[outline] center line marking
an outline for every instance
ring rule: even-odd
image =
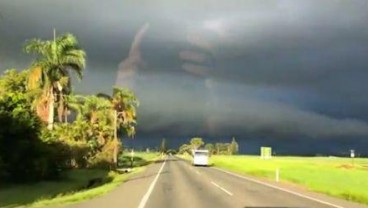
[[[210,182],[215,186],[219,188],[226,193],[231,196],[233,195],[233,194],[224,188],[212,181]]]
[[[151,194],[158,179],[161,173],[166,162],[166,157],[164,161],[164,162],[159,170],[159,171],[154,179],[150,185],[150,186],[148,190],[142,199],[138,207],[139,208],[144,208],[149,198],[150,194]]]

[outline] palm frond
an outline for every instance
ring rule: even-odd
[[[58,80],[60,81],[58,81],[63,88],[67,87],[69,83],[69,77],[65,76],[63,76],[63,77]]]
[[[76,73],[77,73],[79,79],[82,79],[82,74],[84,67],[85,69],[86,63],[85,56],[85,52],[81,50],[73,50],[69,51],[64,55],[60,59],[60,63],[66,67],[64,68],[66,68],[75,72]]]
[[[36,67],[32,69],[31,69],[28,76],[27,87],[28,89],[32,90],[38,88],[43,85],[42,84],[43,80],[42,79],[42,68],[40,67]]]
[[[39,39],[33,39],[28,41],[27,40],[25,47],[24,46],[24,51],[27,53],[33,53],[39,55],[44,55],[46,47],[47,47],[47,43]]]
[[[104,93],[99,93],[95,96],[102,98],[104,98],[108,100],[111,100],[113,98],[109,95]]]
[[[57,45],[59,50],[64,50],[66,48],[70,47],[74,47],[78,45],[78,42],[75,36],[70,33],[67,33],[61,36],[56,39],[56,45]]]

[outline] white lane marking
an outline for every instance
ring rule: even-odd
[[[159,171],[154,179],[150,185],[150,186],[148,190],[140,202],[139,206],[137,207],[140,208],[144,208],[149,198],[150,194],[151,194],[158,179],[161,173],[166,162],[166,157],[164,161],[164,162],[159,170]]]
[[[212,184],[220,189],[229,195],[232,196],[233,194],[224,188],[212,181],[211,180],[211,184]]]
[[[324,204],[332,207],[339,208],[346,208],[341,206],[340,206],[315,198],[302,194],[292,191],[279,187],[263,182],[250,178],[243,176],[230,172],[223,170],[222,169],[213,167],[213,169],[215,169],[234,176],[256,183],[269,187],[282,191],[298,196],[304,198]]]

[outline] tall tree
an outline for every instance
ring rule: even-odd
[[[217,143],[215,144],[216,154],[230,154],[230,143]]]
[[[191,154],[191,146],[187,144],[184,144],[180,146],[178,152],[179,154],[183,154],[186,153]]]
[[[237,154],[239,150],[239,146],[234,137],[233,136],[232,141],[229,146],[230,151],[228,152],[231,154]]]
[[[20,92],[24,93],[26,92],[27,78],[28,74],[28,70],[24,70],[19,72],[15,69],[9,69],[11,70],[6,70],[3,75],[0,79],[0,94],[2,94],[10,92]]]
[[[190,144],[192,148],[193,149],[195,149],[193,150],[200,148],[203,144],[204,146],[204,142],[202,138],[196,137],[194,139],[193,137],[190,141]]]
[[[94,124],[100,120],[102,119],[106,119],[110,118],[109,115],[112,108],[111,107],[111,103],[110,101],[94,95],[90,96],[70,95],[67,98],[69,102],[68,104],[71,109],[77,112],[77,119],[79,119],[86,120],[92,124]]]
[[[114,87],[113,90],[112,97],[104,94],[100,94],[97,96],[108,98],[111,102],[113,115],[114,125],[113,124],[114,132],[114,138],[113,142],[114,146],[113,155],[113,163],[117,166],[118,155],[119,149],[121,145],[121,141],[118,138],[118,132],[120,131],[129,137],[135,136],[136,116],[136,109],[139,104],[139,102],[135,95],[131,90]]]
[[[117,164],[118,154],[121,143],[118,139],[117,133],[121,128],[125,134],[130,137],[134,136],[136,132],[135,133],[136,117],[136,108],[139,104],[138,100],[133,92],[129,90],[115,87],[113,90],[112,101],[114,111],[115,123],[114,128],[115,126],[114,139],[114,156],[113,161],[115,165]]]
[[[110,100],[105,99],[97,96],[88,96],[72,95],[67,96],[69,108],[74,111],[77,115],[76,121],[82,122],[86,120],[91,127],[91,134],[94,134],[97,138],[97,142],[102,145],[106,144],[107,140],[112,137],[112,129],[114,122],[112,115],[112,108]]]
[[[162,153],[166,153],[167,149],[166,143],[166,139],[164,137],[161,142],[160,148],[160,152]]]
[[[76,37],[68,33],[58,37],[55,36],[55,30],[54,33],[54,40],[45,40],[35,39],[28,41],[25,47],[25,52],[35,54],[38,58],[33,62],[28,79],[28,85],[29,89],[34,89],[39,88],[43,89],[43,92],[39,99],[38,115],[43,106],[43,110],[47,110],[47,121],[49,129],[53,129],[55,105],[56,98],[59,96],[60,105],[63,105],[63,97],[65,90],[70,84],[70,71],[74,71],[81,80],[82,76],[82,72],[85,67],[86,55],[84,50],[80,49]]]
[[[204,146],[206,147],[204,148],[208,150],[210,154],[214,154],[216,151],[214,144],[210,143],[208,143]]]

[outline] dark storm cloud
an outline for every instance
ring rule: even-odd
[[[195,134],[216,135],[236,133],[246,135],[266,134],[281,137],[304,135],[309,137],[368,136],[368,99],[365,93],[368,81],[368,2],[363,1],[294,1],[290,0],[276,1],[170,1],[166,0],[150,1],[94,1],[2,0],[0,4],[0,11],[3,17],[0,21],[0,68],[26,67],[31,59],[20,52],[25,40],[35,37],[51,38],[54,26],[59,33],[70,32],[76,35],[89,56],[85,79],[75,87],[83,92],[109,92],[110,86],[119,78],[118,85],[133,87],[141,101],[139,124],[141,132],[170,132],[182,136]],[[135,50],[134,44],[134,40],[139,43]]]

